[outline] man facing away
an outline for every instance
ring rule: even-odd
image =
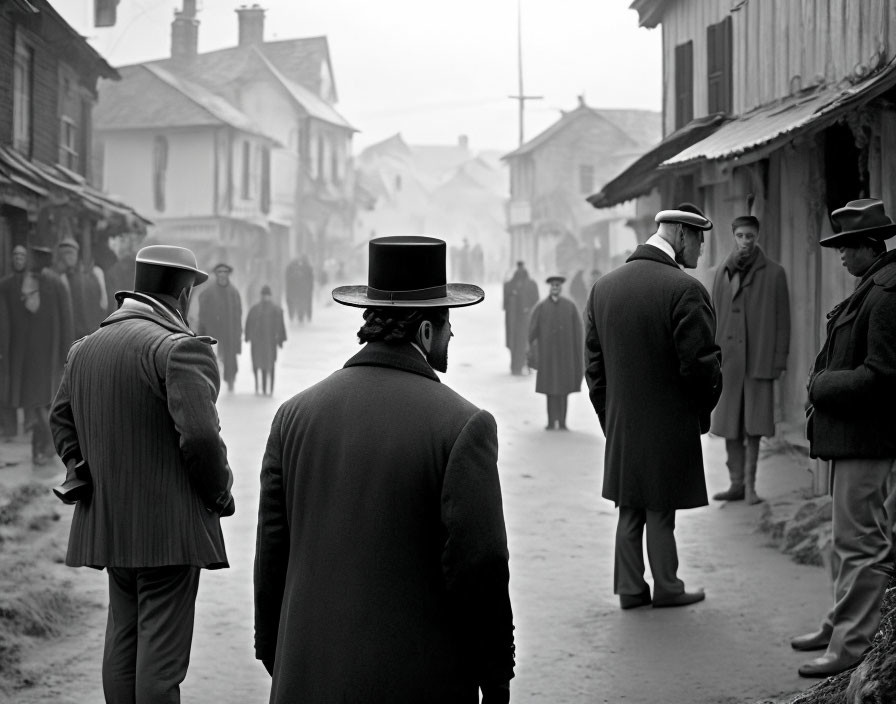
[[[722,351],[723,388],[721,397],[712,415],[711,432],[725,438],[730,482],[728,490],[713,495],[713,500],[728,501],[746,500],[749,505],[761,502],[755,490],[760,437],[775,435],[774,408],[774,382],[786,369],[790,337],[790,314],[786,275],[782,266],[767,257],[759,245],[760,223],[754,215],[737,217],[731,224],[735,248],[716,271],[712,287],[712,299],[717,318],[716,340]]]
[[[538,288],[536,283],[530,278],[523,261],[518,261],[511,279],[504,283],[503,291],[504,295],[503,307],[505,312],[505,345],[510,350],[511,360],[511,374],[515,376],[522,375],[526,359],[528,326],[532,308],[538,303]]]
[[[50,417],[56,450],[67,466],[66,482],[55,492],[66,504],[76,502],[65,564],[108,570],[109,608],[102,672],[105,702],[151,704],[180,702],[179,687],[188,669],[200,568],[214,569],[228,567],[219,517],[233,514],[232,481],[215,406],[220,378],[209,338],[198,337],[185,323],[191,288],[207,280],[189,249],[167,246],[149,246],[137,253],[134,291],[116,294],[122,306],[104,321],[98,330],[72,345]]]
[[[255,386],[255,394],[259,394],[259,374],[261,378],[261,392],[265,395],[273,393],[277,349],[286,341],[286,332],[282,308],[273,302],[271,288],[266,284],[261,287],[261,301],[251,307],[247,316],[245,328],[245,341],[251,345],[251,354]]]
[[[338,371],[281,405],[273,422],[262,465],[255,573],[255,653],[273,677],[270,702],[437,704],[476,704],[481,689],[484,704],[509,701],[509,680],[513,677],[514,647],[506,538],[497,462],[497,433],[494,418],[441,383],[435,371],[446,371],[451,328],[448,309],[478,303],[484,296],[479,286],[445,283],[446,242],[428,237],[383,237],[369,241],[369,285],[336,287],[332,298],[342,304],[366,309],[358,338],[365,346]]]
[[[826,650],[824,654],[798,668],[803,677],[826,677],[844,671],[859,662],[871,644],[881,619],[880,607],[892,566],[892,522],[896,497],[891,484],[896,463],[896,410],[893,400],[896,389],[896,252],[886,250],[885,241],[896,234],[896,224],[886,215],[882,201],[876,199],[853,200],[830,215],[834,233],[819,241],[822,246],[838,249],[843,264],[857,280],[856,290],[828,314],[827,337],[810,373],[808,392],[810,407],[807,431],[811,456],[831,461],[832,524],[833,544],[831,559],[834,603],[818,631],[794,638],[790,644],[799,651]]]
[[[705,233],[713,225],[695,205],[683,204],[674,210],[661,211],[656,217],[658,231],[634,252],[623,266],[601,277],[593,288],[585,315],[586,375],[590,397],[606,438],[602,497],[614,501],[619,510],[615,549],[614,589],[622,608],[683,606],[703,600],[704,591],[688,592],[677,575],[678,561],[674,531],[676,510],[707,505],[700,436],[709,429],[710,413],[721,393],[720,351],[714,340],[715,322],[709,295],[701,283],[678,268],[696,268]],[[653,597],[645,580],[642,541],[646,524],[647,551],[654,582]]]
[[[214,267],[215,285],[206,288],[199,296],[199,334],[211,336],[217,340],[217,355],[220,363],[222,379],[226,382],[228,391],[232,392],[238,368],[237,357],[241,352],[242,332],[242,304],[240,294],[230,282],[230,278],[233,268],[225,263],[220,263]]]

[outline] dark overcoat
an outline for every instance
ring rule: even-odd
[[[514,276],[504,284],[505,338],[506,347],[511,350],[514,355],[521,358],[525,354],[528,343],[528,326],[532,309],[538,302],[538,286],[527,274],[515,272]]]
[[[21,293],[24,274],[12,274],[0,281],[0,317],[6,318],[10,334],[0,342],[6,349],[9,373],[5,405],[14,408],[29,408],[49,406],[59,385],[65,360],[73,335],[72,309],[68,291],[56,274],[46,270],[35,274],[38,280],[39,304],[37,311],[32,313],[26,307]]]
[[[96,330],[105,315],[105,309],[101,306],[102,290],[101,285],[95,273],[79,266],[65,272],[61,275],[63,284],[67,287],[71,300],[74,339],[78,339]]]
[[[580,391],[584,372],[583,331],[581,315],[573,302],[567,298],[561,296],[555,301],[549,296],[536,305],[531,314],[528,337],[530,343],[537,342],[537,350],[538,361],[536,383],[536,392],[551,395],[564,395]]]
[[[255,574],[255,646],[258,659],[275,659],[271,697],[272,703],[313,702],[317,704],[389,703],[475,704],[480,682],[508,680],[513,676],[513,624],[508,592],[508,556],[497,462],[497,436],[495,420],[444,385],[413,346],[369,343],[339,371],[281,405],[274,419],[262,466]]]
[[[263,300],[251,307],[247,316],[245,328],[245,341],[250,343],[253,369],[270,370],[274,368],[277,356],[277,349],[286,339],[286,332],[282,308],[271,301]]]
[[[771,260],[759,249],[755,261],[740,283],[734,296],[726,266],[721,264],[715,273],[712,289],[712,298],[717,320],[716,341],[722,352],[723,392],[712,416],[711,433],[731,439],[739,437],[744,428],[749,435],[771,436],[775,434],[773,381],[786,369],[790,338],[790,311],[786,275],[783,267]]]
[[[896,251],[890,251],[879,258],[863,276],[854,292],[829,313],[826,340],[814,363],[809,382],[809,400],[811,404],[808,426],[811,456],[826,459],[896,458],[896,332]]]
[[[240,355],[241,351],[242,335],[242,313],[241,298],[236,288],[231,284],[222,287],[216,283],[211,283],[199,295],[199,334],[214,337],[218,343],[218,354],[223,357]]]
[[[586,375],[590,397],[606,437],[602,496],[619,505],[661,511],[707,505],[700,435],[708,430],[710,414],[720,395],[722,383],[720,352],[715,342],[715,321],[709,294],[700,282],[681,270],[671,257],[652,245],[640,245],[624,265],[599,279],[592,290],[586,312]]]
[[[127,293],[119,310],[108,317],[97,331],[73,344],[49,419],[58,455],[65,461],[85,459],[90,469],[94,487],[92,499],[75,505],[66,560],[68,566],[140,568],[179,565],[213,568],[228,567],[219,518],[230,502],[231,473],[220,436],[216,402],[219,386],[218,370],[209,339],[197,337],[177,315],[149,296]]]

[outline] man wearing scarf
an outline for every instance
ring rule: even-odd
[[[713,495],[713,500],[726,501],[746,500],[749,505],[761,502],[754,489],[760,437],[775,435],[774,408],[774,382],[786,369],[790,335],[789,298],[785,271],[780,265],[767,257],[759,245],[760,222],[755,216],[747,215],[734,218],[732,229],[735,247],[716,272],[712,289],[712,299],[717,318],[716,342],[722,349],[723,388],[721,398],[712,415],[711,432],[725,438],[730,482],[728,490]]]

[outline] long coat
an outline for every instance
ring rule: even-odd
[[[537,342],[538,362],[536,384],[536,392],[551,395],[564,395],[580,391],[584,372],[583,337],[582,319],[573,301],[561,296],[555,302],[550,296],[537,304],[531,314],[528,339],[530,343]]]
[[[219,384],[217,365],[208,339],[197,337],[177,315],[149,296],[126,293],[122,306],[102,323],[99,330],[73,344],[50,416],[55,447],[63,461],[86,459],[94,486],[92,498],[75,506],[65,564],[71,566],[135,568],[184,565],[212,568],[228,567],[218,515],[228,509],[232,479],[215,407]]]
[[[771,260],[759,249],[755,261],[740,283],[733,296],[728,272],[724,263],[716,270],[712,287],[712,299],[717,318],[716,341],[722,352],[723,392],[712,415],[711,433],[728,438],[738,438],[744,429],[748,435],[774,436],[775,432],[773,382],[786,368],[790,337],[790,314],[786,275],[783,267]]]
[[[480,682],[509,680],[513,675],[513,624],[508,592],[508,557],[497,463],[496,421],[443,384],[413,346],[370,342],[341,369],[283,404],[275,415],[262,466],[255,574],[255,646],[258,659],[274,659],[271,703],[349,704],[362,702],[475,704]]]
[[[282,308],[271,301],[262,300],[251,308],[247,316],[245,328],[245,341],[250,343],[253,369],[270,370],[274,368],[277,356],[277,347],[287,340]]]
[[[671,257],[652,245],[640,245],[624,265],[599,279],[591,292],[586,313],[586,376],[591,400],[606,436],[603,497],[623,506],[656,510],[684,509],[707,504],[700,435],[708,430],[710,413],[722,390],[720,351],[714,340],[715,320],[708,292],[697,280],[681,270]]]
[[[826,340],[814,363],[809,382],[809,400],[812,405],[807,429],[811,456],[825,459],[896,458],[896,369],[896,251],[891,251],[879,258],[863,276],[854,293],[829,312]]]
[[[505,343],[507,348],[511,350],[512,355],[522,358],[525,354],[528,342],[527,338],[529,321],[532,309],[538,302],[538,286],[527,274],[516,272],[512,278],[504,284],[504,297],[503,306],[505,313]]]
[[[24,274],[12,274],[0,281],[0,317],[6,317],[10,333],[8,337],[0,340],[0,344],[5,346],[5,355],[8,360],[8,385],[6,397],[0,401],[13,408],[28,408],[49,406],[59,385],[65,360],[73,335],[72,309],[68,291],[55,273],[46,270],[36,274],[40,301],[37,311],[32,313],[26,307],[21,294]]]
[[[199,297],[199,334],[210,336],[216,339],[218,344],[217,353],[223,363],[223,376],[227,382],[232,382],[237,370],[236,356],[241,353],[242,337],[242,309],[240,296],[236,288],[231,284],[223,287],[215,283],[207,286]]]

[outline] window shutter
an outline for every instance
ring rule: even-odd
[[[675,49],[675,125],[676,129],[683,127],[693,119],[693,42],[689,41],[679,45]]]
[[[724,112],[729,113],[732,109],[732,32],[731,17],[727,18],[721,22],[707,27],[707,79],[708,99],[707,103],[708,113]]]

